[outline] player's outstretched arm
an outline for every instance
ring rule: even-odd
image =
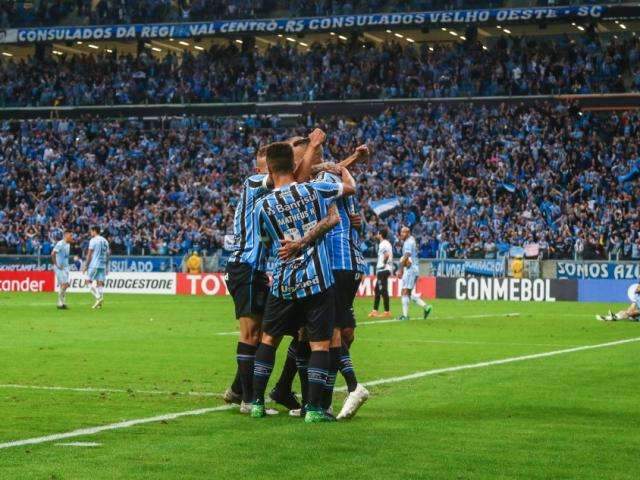
[[[348,157],[337,164],[332,162],[325,162],[311,166],[311,176],[315,176],[321,172],[325,171],[339,175],[338,167],[348,168],[360,161],[365,161],[369,156],[369,151],[367,145],[361,145],[356,148],[353,154]]]
[[[356,194],[356,184],[355,180],[351,174],[347,169],[343,167],[339,167],[340,174],[342,181],[342,187],[343,185],[342,194],[344,196],[350,196]]]
[[[329,207],[327,216],[321,220],[299,240],[290,240],[286,239],[282,240],[278,255],[281,261],[287,261],[296,257],[303,250],[323,236],[338,224],[340,220],[339,214],[336,205],[333,204]]]
[[[301,161],[296,166],[294,172],[294,178],[299,182],[307,182],[311,177],[311,170],[320,151],[320,149],[326,138],[325,132],[318,128],[315,128],[309,136],[309,145],[305,152]]]

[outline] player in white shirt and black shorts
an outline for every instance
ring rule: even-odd
[[[388,281],[393,271],[393,251],[392,246],[388,239],[388,229],[382,228],[375,237],[379,241],[378,250],[378,258],[376,266],[376,279],[374,306],[372,311],[369,313],[369,317],[382,317],[387,318],[391,317],[389,303]],[[378,312],[381,296],[383,301],[384,313],[381,314]]]

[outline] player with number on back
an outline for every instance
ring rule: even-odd
[[[356,323],[353,305],[357,291],[366,268],[363,256],[358,247],[359,240],[357,230],[361,221],[354,195],[340,198],[335,201],[339,219],[338,224],[327,233],[326,241],[335,283],[335,326],[330,348],[330,357],[329,380],[324,393],[322,408],[330,412],[335,380],[338,370],[342,373],[347,384],[348,396],[337,419],[352,418],[362,404],[368,399],[369,393],[364,386],[358,383],[349,350],[353,342]],[[317,174],[315,181],[342,184],[338,166],[332,163],[323,163],[312,167],[312,173]],[[302,241],[283,241],[283,246],[279,252],[280,260],[289,261],[300,252]],[[342,163],[350,165],[368,158],[369,153],[366,144],[357,148],[354,154]],[[303,364],[308,363],[308,346],[306,355],[302,355],[299,348],[299,362]],[[291,411],[291,415],[304,415],[303,411]],[[301,371],[301,378],[305,375]]]
[[[234,214],[234,238],[232,251],[227,264],[225,281],[234,302],[236,318],[239,322],[239,337],[236,349],[237,370],[232,386],[225,391],[223,399],[228,403],[240,403],[240,413],[249,413],[251,409],[253,376],[255,353],[259,342],[263,315],[269,287],[269,280],[266,274],[267,264],[267,253],[263,244],[260,240],[257,225],[255,221],[254,210],[259,199],[268,194],[273,185],[268,174],[266,160],[266,147],[261,147],[256,158],[256,174],[251,176],[244,182],[240,198]],[[291,410],[301,408],[292,389],[292,383],[296,373],[295,353],[297,349],[297,339],[294,338],[288,350],[288,357],[283,368],[280,380],[270,395],[273,400]],[[320,129],[316,129],[307,137],[295,137],[289,141],[299,155],[295,175],[307,175],[314,156],[326,137]],[[267,412],[275,414],[275,409]]]
[[[401,283],[401,289],[402,315],[398,318],[401,320],[409,320],[409,307],[410,301],[414,302],[423,309],[423,318],[426,319],[432,310],[432,306],[426,304],[414,290],[416,285],[419,274],[419,261],[417,249],[417,243],[415,239],[412,235],[409,227],[403,226],[400,232],[400,238],[403,242],[402,256],[399,263],[403,269]]]
[[[92,308],[95,309],[102,308],[104,300],[104,289],[106,278],[108,274],[108,265],[110,253],[110,249],[108,241],[100,234],[100,229],[97,225],[90,228],[91,239],[89,243],[88,251],[83,272],[86,276],[86,282],[90,287],[90,291],[96,300]]]
[[[69,286],[69,267],[70,245],[72,243],[73,237],[71,231],[65,230],[63,234],[63,238],[57,242],[51,254],[51,258],[54,271],[59,290],[58,294],[57,309],[67,309],[66,300],[66,292]]]
[[[276,256],[273,281],[266,307],[261,343],[256,353],[253,384],[254,396],[252,417],[265,417],[264,392],[273,368],[277,348],[284,335],[296,335],[300,327],[305,326],[311,349],[307,371],[308,375],[308,391],[305,421],[311,423],[335,420],[323,410],[323,392],[327,389],[329,370],[329,347],[332,336],[335,313],[335,302],[334,279],[325,239],[321,237],[315,243],[306,246],[299,256],[290,261],[282,261]],[[340,167],[341,183],[315,182],[297,184],[293,174],[294,164],[292,147],[288,144],[280,142],[267,146],[267,164],[274,183],[274,190],[258,202],[255,213],[263,237],[270,245],[272,254],[278,253],[284,239],[299,240],[328,215],[328,209],[333,200],[343,195],[353,195],[355,191],[355,182],[347,170]]]

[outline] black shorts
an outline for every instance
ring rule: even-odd
[[[263,315],[269,290],[269,279],[265,273],[254,269],[252,266],[246,263],[232,262],[227,264],[225,279],[228,290],[234,300],[236,318],[245,317],[252,317]]]
[[[262,325],[263,332],[274,337],[281,337],[287,335],[296,337],[301,327],[306,326],[308,341],[323,341],[332,339],[335,313],[335,299],[334,288],[332,287],[325,291],[315,295],[293,300],[282,299],[269,293]]]
[[[355,297],[362,279],[362,274],[356,271],[334,270],[333,273],[335,281],[335,305],[336,309],[335,318],[335,326],[339,328],[355,328],[356,324],[353,306]]]

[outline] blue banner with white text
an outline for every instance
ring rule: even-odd
[[[432,267],[434,276],[439,277],[454,277],[477,276],[502,277],[506,275],[506,263],[504,259],[494,259],[462,260],[449,259],[445,260],[430,260]]]
[[[559,279],[595,279],[632,280],[640,278],[640,263],[636,262],[627,262],[623,263],[613,262],[565,261],[558,261],[556,264],[556,277]]]
[[[232,34],[289,34],[321,32],[359,28],[419,27],[432,25],[479,24],[491,22],[511,22],[583,19],[587,20],[607,17],[607,14],[614,13],[619,16],[624,6],[596,5],[581,5],[575,6],[522,7],[516,8],[450,10],[423,12],[359,14],[324,17],[264,19],[224,20],[205,22],[150,24],[134,24],[95,26],[70,26],[25,28],[0,30],[0,43],[23,43],[65,41],[83,41],[185,38]]]

